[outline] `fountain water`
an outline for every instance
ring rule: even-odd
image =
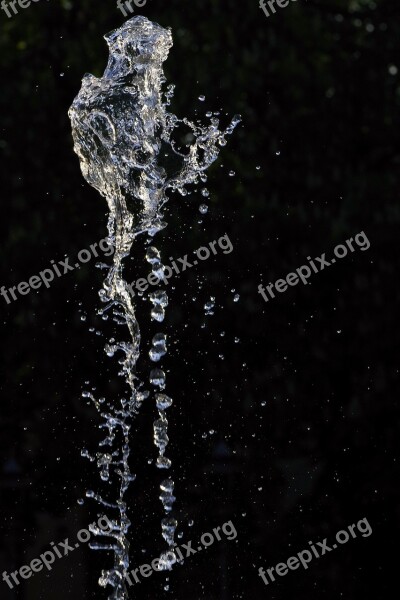
[[[95,398],[91,391],[83,394],[92,400],[102,419],[101,427],[107,434],[94,457],[85,449],[82,454],[98,465],[101,481],[110,482],[110,477],[117,477],[120,483],[117,497],[113,500],[91,490],[85,493],[113,514],[108,516],[112,526],[104,543],[97,541],[91,547],[114,552],[114,568],[103,571],[99,584],[112,586],[111,600],[121,600],[128,597],[125,580],[129,566],[128,532],[130,525],[125,498],[128,487],[135,478],[129,467],[132,423],[141,406],[151,395],[137,375],[137,364],[140,353],[140,329],[136,318],[133,294],[123,276],[124,260],[129,256],[134,239],[145,232],[150,239],[166,225],[161,214],[169,191],[187,195],[186,185],[207,180],[205,171],[217,159],[219,151],[241,119],[236,115],[225,130],[219,130],[219,120],[213,116],[207,125],[197,125],[185,118],[181,119],[167,111],[175,88],[172,84],[162,91],[165,78],[162,66],[172,46],[171,31],[151,22],[146,17],[134,17],[118,29],[105,36],[110,52],[107,68],[101,78],[88,74],[84,76],[81,89],[69,111],[72,127],[75,151],[79,157],[82,172],[86,180],[106,198],[109,207],[108,240],[116,248],[99,296],[102,303],[101,314],[111,314],[115,323],[127,326],[130,340],[121,342],[112,337],[104,349],[109,356],[120,353],[121,374],[126,381],[128,393],[116,401]],[[166,410],[172,405],[172,399],[164,393],[167,377],[158,365],[151,369],[149,379],[154,392],[158,417],[154,423],[154,442],[158,449],[157,468],[169,470],[172,462],[164,455],[168,442]],[[169,550],[161,554],[160,569],[170,569],[174,561],[173,547],[177,521],[171,516],[174,500],[174,481],[169,476],[161,482],[160,497],[165,513],[162,523],[162,533]],[[167,294],[161,286],[149,295],[152,319],[159,323],[163,322],[168,299]],[[147,247],[146,258],[154,275],[162,279],[164,269],[159,250],[152,243]],[[149,356],[154,363],[159,363],[167,351],[166,335],[158,332],[153,338]],[[190,132],[192,141],[186,153],[179,151],[172,135],[179,126],[186,126]],[[100,529],[91,527],[95,536],[105,536]],[[166,167],[171,158],[176,162],[173,170]]]

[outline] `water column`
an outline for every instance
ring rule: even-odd
[[[112,587],[111,600],[127,599],[125,579],[129,568],[129,549],[128,532],[130,525],[125,498],[129,485],[136,478],[130,469],[129,460],[133,444],[132,425],[144,401],[148,401],[152,394],[145,387],[148,378],[152,387],[158,415],[154,423],[154,442],[158,449],[157,467],[168,470],[172,464],[164,454],[168,443],[166,411],[173,402],[164,392],[165,376],[160,365],[155,366],[147,377],[138,375],[141,337],[135,310],[134,295],[124,278],[124,262],[131,254],[133,243],[138,236],[145,234],[152,239],[166,224],[163,219],[162,208],[170,194],[177,192],[183,197],[188,193],[185,186],[207,180],[206,170],[217,158],[221,147],[226,145],[226,136],[232,133],[241,118],[236,115],[225,130],[219,130],[219,120],[213,116],[206,125],[195,124],[185,118],[181,119],[167,111],[175,88],[171,84],[163,94],[162,87],[165,81],[162,65],[167,58],[172,44],[172,32],[143,17],[134,17],[118,29],[105,36],[110,54],[106,69],[101,79],[87,73],[82,80],[82,86],[69,111],[75,150],[79,158],[83,176],[106,200],[109,208],[108,239],[115,249],[112,264],[107,266],[107,274],[99,294],[103,306],[99,312],[104,316],[111,315],[116,327],[124,326],[128,339],[111,338],[104,348],[109,357],[117,356],[121,375],[126,383],[127,393],[116,399],[96,398],[90,390],[83,395],[93,402],[102,419],[100,427],[106,434],[95,455],[85,449],[82,453],[98,466],[100,481],[107,492],[88,490],[86,495],[96,501],[108,514],[112,527],[105,540],[92,543],[92,548],[111,551],[114,557],[114,567],[102,572],[99,584]],[[160,496],[166,516],[162,521],[162,534],[171,550],[177,523],[171,516],[174,484],[170,477],[163,477]],[[168,299],[161,282],[159,288],[149,295],[151,319],[162,323]],[[161,332],[154,335],[149,353],[152,361],[157,364],[167,352],[167,337]],[[162,281],[163,267],[159,251],[153,243],[147,247],[146,259],[152,270]],[[178,151],[173,138],[174,131],[181,125],[190,130],[193,142],[187,145],[186,152]],[[161,555],[160,568],[170,569],[173,562],[170,551]],[[93,533],[104,538],[104,533],[94,526]],[[170,173],[164,165],[172,162],[174,166]]]

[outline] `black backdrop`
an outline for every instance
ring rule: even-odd
[[[170,447],[177,499],[175,507],[183,544],[232,519],[238,534],[236,540],[216,543],[171,572],[169,593],[163,590],[165,575],[154,574],[131,589],[131,597],[194,599],[385,598],[396,579],[396,529],[399,521],[398,466],[398,246],[400,212],[398,197],[400,86],[399,82],[400,8],[395,0],[298,0],[267,18],[254,0],[245,3],[232,0],[148,0],[140,14],[171,28],[175,43],[165,67],[168,81],[177,84],[172,110],[182,117],[220,110],[225,124],[237,112],[244,118],[210,172],[208,214],[199,215],[200,194],[172,197],[165,212],[168,226],[157,238],[164,256],[181,257],[227,233],[235,249],[229,254],[220,253],[173,280],[165,325],[171,344],[166,362],[168,393],[176,400],[170,412]],[[89,328],[102,329],[95,317],[102,275],[92,262],[9,304],[1,297],[2,348],[0,466],[1,528],[0,571],[13,572],[68,536],[70,540],[98,514],[93,503],[77,504],[87,488],[96,488],[98,478],[92,465],[79,456],[83,446],[94,451],[99,438],[96,415],[80,398],[86,381],[95,387],[112,388],[115,375],[103,351],[104,339]],[[2,179],[1,286],[11,287],[106,236],[106,202],[84,182],[73,148],[67,111],[86,71],[101,75],[109,53],[101,36],[124,22],[114,0],[41,0],[10,19],[1,11],[1,75],[0,140]],[[160,474],[153,465],[152,423],[155,407],[149,402],[134,427],[132,469],[138,476],[129,493],[132,567],[151,561],[164,546],[160,533],[161,505],[157,497]],[[83,547],[12,589],[0,580],[1,599],[106,598],[96,583],[100,570],[110,564],[106,556]],[[374,533],[358,538],[266,587],[258,575],[259,566],[266,569],[363,518],[367,518]],[[305,264],[307,256],[331,255],[334,247],[364,230],[371,248],[352,254],[266,304],[256,290]],[[210,296],[216,297],[214,315],[205,317],[203,306]],[[143,263],[143,253],[139,244],[131,269]],[[145,338],[151,334],[141,306]]]

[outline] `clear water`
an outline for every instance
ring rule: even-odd
[[[90,391],[83,394],[94,403],[102,419],[101,428],[106,434],[94,456],[85,449],[82,454],[97,464],[101,482],[106,484],[118,477],[119,487],[106,485],[107,494],[88,490],[86,495],[98,502],[112,523],[112,530],[106,535],[97,528],[92,528],[94,536],[103,536],[90,546],[96,549],[112,551],[114,558],[113,567],[103,571],[99,581],[101,586],[111,586],[110,600],[121,600],[128,597],[125,578],[129,568],[129,551],[128,532],[131,524],[125,499],[127,489],[136,476],[130,470],[129,459],[133,442],[132,424],[143,403],[154,397],[158,416],[154,422],[154,443],[158,450],[157,468],[168,471],[172,464],[166,453],[169,440],[167,413],[174,401],[165,394],[166,378],[161,362],[167,351],[167,337],[161,331],[154,336],[148,354],[154,365],[148,376],[149,391],[145,380],[141,381],[137,374],[141,340],[139,324],[136,318],[134,296],[124,278],[124,262],[129,256],[136,237],[144,233],[151,240],[145,256],[152,273],[162,278],[164,268],[160,253],[153,241],[155,234],[166,226],[161,212],[169,194],[177,192],[185,197],[188,185],[207,181],[206,170],[217,158],[221,149],[241,119],[236,115],[225,130],[219,130],[219,120],[210,114],[208,124],[195,124],[185,118],[181,119],[168,111],[175,87],[171,84],[163,91],[166,81],[163,71],[163,62],[167,59],[172,43],[172,32],[143,17],[134,17],[118,29],[105,36],[110,52],[107,67],[101,79],[89,74],[84,75],[81,89],[69,110],[75,150],[79,158],[83,176],[107,201],[109,210],[108,229],[109,241],[114,247],[113,263],[107,267],[107,274],[99,294],[102,305],[100,313],[111,316],[116,324],[126,326],[129,337],[128,341],[111,339],[104,349],[109,357],[117,356],[127,388],[127,394],[117,400],[96,399]],[[168,571],[174,562],[173,549],[177,521],[171,514],[175,500],[173,479],[168,476],[163,478],[160,487],[160,498],[165,514],[161,524],[161,531],[168,548],[161,554],[161,567]],[[151,320],[162,324],[169,297],[161,284],[148,295]],[[189,144],[182,151],[174,139],[174,133],[181,126],[187,127]],[[207,212],[203,204],[200,212]]]

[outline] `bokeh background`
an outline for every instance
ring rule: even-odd
[[[217,543],[172,571],[166,593],[164,575],[156,573],[131,589],[131,597],[222,600],[258,598],[322,600],[386,598],[397,577],[396,551],[399,520],[399,361],[398,315],[400,116],[400,7],[397,0],[299,0],[267,18],[254,0],[150,0],[138,13],[173,29],[174,45],[165,67],[168,82],[177,84],[172,109],[178,116],[200,117],[207,111],[220,111],[224,126],[235,112],[244,118],[210,172],[208,214],[199,213],[200,192],[171,198],[165,213],[168,226],[157,238],[164,257],[181,257],[227,233],[235,249],[230,255],[219,254],[173,280],[165,325],[171,349],[164,363],[174,407],[170,411],[170,447],[177,499],[175,506],[183,544],[231,519],[238,533],[237,540]],[[73,541],[79,529],[96,519],[96,505],[76,501],[99,482],[94,466],[80,456],[82,447],[94,451],[99,438],[96,413],[80,398],[86,382],[108,393],[115,383],[96,314],[101,276],[93,261],[8,305],[0,296],[2,339],[0,433],[0,573],[14,571],[68,536]],[[86,71],[101,76],[109,53],[102,36],[125,21],[113,0],[41,0],[10,19],[1,11],[0,167],[2,174],[1,285],[14,286],[67,256],[72,257],[106,235],[107,203],[84,182],[73,148],[67,111]],[[156,450],[152,442],[153,402],[147,403],[136,423],[131,464],[137,478],[129,494],[132,567],[153,560],[165,546],[160,534],[159,472],[154,465]],[[110,565],[110,557],[83,546],[56,563],[52,571],[39,573],[12,590],[0,580],[0,597],[5,600],[98,599],[108,595],[96,585],[100,570]],[[267,304],[256,291],[259,284],[272,282],[305,263],[307,256],[319,256],[363,230],[371,243],[369,251],[356,252]],[[276,564],[365,517],[374,531],[369,538],[360,537],[266,588],[256,571]],[[140,244],[132,262],[132,276],[144,261]],[[152,334],[145,309],[140,308],[145,340]],[[215,296],[214,315],[205,316],[203,305]]]

